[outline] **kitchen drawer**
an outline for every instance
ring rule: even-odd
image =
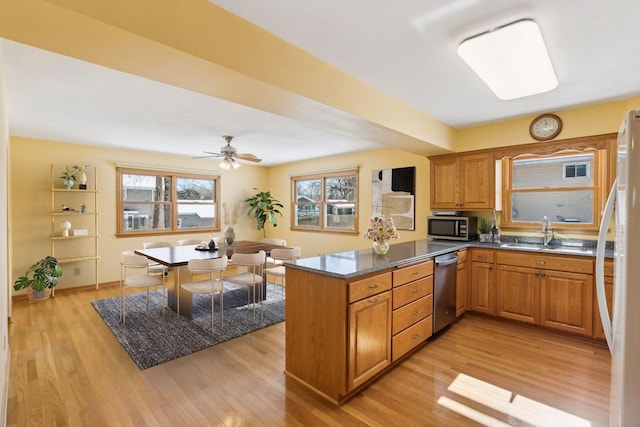
[[[486,262],[493,263],[495,259],[495,250],[479,249],[473,248],[471,252],[472,261]]]
[[[615,262],[612,260],[608,259],[604,261],[604,276],[609,277],[615,277]]]
[[[425,296],[433,293],[433,275],[402,286],[393,288],[393,308],[394,310],[405,305]]]
[[[457,264],[464,264],[467,260],[468,252],[465,248],[465,250],[459,250],[457,253],[458,259]]]
[[[497,264],[518,266],[559,271],[592,274],[594,266],[593,259],[589,257],[576,257],[539,254],[528,252],[517,252],[504,250],[497,253]]]
[[[429,316],[433,313],[433,295],[430,294],[404,306],[398,309],[393,311],[392,334],[396,334],[417,322]]]
[[[349,289],[349,303],[357,301],[379,293],[391,289],[392,281],[392,276],[390,271],[389,272],[374,276],[364,279],[349,283],[348,287]]]
[[[428,317],[399,333],[392,338],[392,361],[396,360],[423,342],[432,335],[433,325],[433,316],[428,316]]]
[[[429,276],[433,274],[433,261],[429,259],[429,261],[407,267],[401,268],[397,270],[393,271],[393,285],[394,287],[402,285],[413,281],[419,279]]]

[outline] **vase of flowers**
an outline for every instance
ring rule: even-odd
[[[368,239],[373,241],[373,248],[376,254],[386,254],[390,246],[390,240],[400,238],[392,217],[386,217],[382,215],[373,217],[370,220],[369,226],[362,238]]]

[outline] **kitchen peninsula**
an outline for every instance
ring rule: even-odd
[[[389,252],[379,256],[371,249],[349,251],[301,259],[292,264],[287,264],[286,275],[287,291],[286,320],[286,374],[305,384],[335,403],[341,403],[377,376],[424,342],[432,333],[433,293],[433,257],[465,248],[465,243],[419,240],[391,245]]]
[[[498,243],[458,242],[420,240],[393,244],[386,255],[378,255],[371,249],[349,251],[301,259],[286,265],[287,302],[286,309],[286,373],[335,403],[343,402],[424,343],[432,334],[434,306],[434,261],[437,256],[453,252],[458,252],[457,312],[473,311],[603,341],[598,308],[595,304],[593,278],[595,249],[586,242],[558,241],[553,246],[513,237],[508,242]],[[607,248],[605,267],[608,299],[613,294],[613,248]]]

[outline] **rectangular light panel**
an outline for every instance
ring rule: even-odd
[[[546,92],[557,87],[558,81],[538,26],[534,21],[526,19],[478,35],[465,40],[461,43],[457,50],[458,54],[496,95],[500,100],[509,100]]]

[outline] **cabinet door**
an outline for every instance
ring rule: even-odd
[[[490,209],[494,207],[495,200],[495,179],[494,172],[495,168],[492,157],[488,154],[478,154],[476,155],[465,155],[460,158],[460,172],[461,182],[459,192],[459,206],[467,210],[470,209]]]
[[[533,324],[538,324],[540,315],[540,271],[536,269],[531,268],[506,265],[498,265],[497,270],[496,293],[496,312],[497,316],[525,322]]]
[[[456,302],[456,315],[459,316],[467,311],[469,296],[468,271],[468,266],[467,262],[458,263],[457,270]]]
[[[605,273],[604,281],[606,300],[610,318],[612,316],[614,284],[614,263],[611,261],[605,261],[604,267]],[[593,323],[593,336],[596,338],[605,339],[603,328],[598,306],[596,290],[594,288],[593,305],[594,318]]]
[[[348,391],[353,390],[382,370],[391,363],[391,321],[392,317],[391,298],[391,291],[387,291],[349,305],[349,362]]]
[[[586,274],[561,272],[546,270],[541,270],[541,325],[585,335],[592,335],[593,309],[593,276]]]
[[[431,160],[431,210],[446,209],[459,209],[459,164],[456,156],[452,156],[444,159]]]
[[[495,284],[493,264],[484,262],[472,262],[471,273],[471,310],[491,314],[495,314],[494,301],[494,290]]]

